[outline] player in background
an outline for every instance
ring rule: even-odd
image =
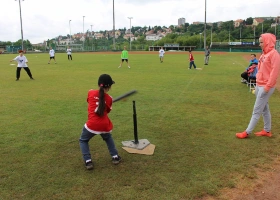
[[[26,63],[28,63],[28,62],[27,58],[23,55],[23,51],[21,49],[19,52],[19,55],[15,58],[11,60],[10,61],[10,62],[15,61],[19,62],[18,63],[16,74],[16,81],[18,81],[20,77],[20,73],[22,68],[24,68],[24,69],[27,73],[31,80],[35,80],[34,79],[32,76],[31,72]]]
[[[72,51],[70,47],[68,46],[66,51],[68,56],[68,60],[70,60],[70,57],[72,61]]]
[[[121,62],[119,67],[118,68],[122,67],[123,62],[126,61],[128,66],[128,68],[130,68],[128,60],[128,51],[126,50],[126,46],[124,46],[124,48],[121,54]]]
[[[194,62],[194,58],[192,54],[191,50],[189,50],[189,56],[190,64],[189,69],[191,69],[193,64],[194,68],[195,70],[196,68],[196,66]]]
[[[204,62],[205,64],[203,65],[208,65],[210,53],[210,50],[208,46],[206,46],[205,53],[205,57]]]
[[[55,55],[55,51],[51,48],[53,47],[50,47],[49,56],[50,54],[50,59],[48,63],[49,65],[52,58],[55,62],[56,65]]]
[[[163,60],[163,59],[165,52],[162,46],[160,50],[159,51],[159,55],[160,61],[162,64]]]

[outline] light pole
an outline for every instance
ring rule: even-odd
[[[205,17],[204,30],[204,49],[206,49],[206,0],[205,1]]]
[[[201,47],[201,39],[202,33],[200,33],[200,49]]]
[[[92,46],[92,51],[93,49],[93,43],[92,30],[92,26],[94,25],[91,25],[91,34]]]
[[[242,33],[241,35],[242,27],[240,23],[239,27],[240,25],[240,41],[241,43],[241,39]]]
[[[213,32],[212,34],[213,30],[212,32],[213,26],[213,25],[212,23],[211,30],[211,46],[212,44],[212,36]]]
[[[229,43],[230,41],[230,26],[229,28]]]
[[[116,50],[115,41],[115,19],[114,6],[114,0],[113,1],[113,49]]]
[[[22,46],[22,50],[24,50],[23,41],[23,34],[22,21],[21,7],[21,0],[18,0],[19,2],[20,16],[21,32],[21,38],[22,42],[21,40]]]
[[[84,36],[83,41],[83,52],[84,50],[84,39],[85,41],[84,32],[84,20],[85,16],[83,16],[83,38]]]
[[[133,17],[128,17],[129,20],[130,18],[130,52],[131,50],[131,33],[132,35],[131,28],[131,19],[133,19]]]
[[[254,25],[254,42],[256,42],[255,32],[255,28],[256,28]]]
[[[69,20],[69,33],[70,31],[69,43],[71,43],[71,28],[70,24],[71,20]]]

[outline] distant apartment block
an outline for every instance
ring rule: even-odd
[[[179,18],[178,21],[178,26],[179,26],[183,25],[184,27],[185,23],[185,18]]]

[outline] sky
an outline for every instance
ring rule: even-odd
[[[182,0],[114,0],[115,14],[115,29],[124,28],[130,29],[130,21],[127,17],[134,17],[131,20],[131,26],[168,26],[178,24],[178,19],[182,17],[186,19],[186,22],[191,24],[196,21],[204,22],[205,12],[205,1],[206,3],[207,22],[225,21],[241,19],[246,19],[250,17],[273,17],[280,16],[280,0],[268,0],[266,1],[260,0]],[[109,30],[113,30],[113,0],[50,0],[46,1],[42,0],[20,0],[21,6],[23,33],[24,40],[28,39],[33,44],[40,43],[45,40],[54,38],[60,35],[65,36],[71,32],[71,35],[79,32]],[[0,0],[0,41],[9,41],[14,42],[21,39],[21,33],[19,0]]]

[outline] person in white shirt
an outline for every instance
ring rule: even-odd
[[[68,46],[66,51],[68,56],[68,60],[70,60],[70,57],[72,61],[72,54],[71,56],[72,52],[72,51],[70,47]]]
[[[10,62],[15,61],[19,62],[18,63],[16,74],[16,81],[18,81],[20,77],[20,73],[22,68],[24,68],[24,69],[27,73],[31,80],[35,80],[34,79],[32,76],[31,72],[26,63],[28,63],[28,62],[27,58],[23,55],[23,51],[21,49],[19,52],[19,56],[18,56],[15,58],[11,60],[10,61]]]
[[[50,54],[50,59],[48,63],[49,65],[52,58],[55,62],[56,65],[55,55],[55,51],[51,48],[53,47],[50,47],[49,56]]]
[[[159,55],[160,61],[162,64],[163,60],[163,59],[165,52],[162,46],[160,50],[159,51]]]

